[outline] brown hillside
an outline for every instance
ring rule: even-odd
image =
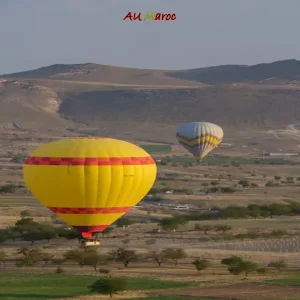
[[[270,146],[274,140],[287,145],[287,140],[291,140],[297,146],[300,134],[294,125],[300,122],[300,87],[297,78],[299,62],[294,60],[273,63],[254,66],[225,66],[182,71],[186,73],[200,71],[203,82],[214,83],[209,78],[214,80],[215,85],[209,85],[176,79],[166,76],[171,72],[158,70],[147,70],[113,67],[93,64],[75,65],[55,65],[26,72],[4,75],[0,81],[0,128],[4,124],[19,123],[23,128],[40,129],[73,125],[79,127],[85,126],[94,128],[94,134],[155,141],[175,142],[175,131],[177,126],[184,122],[203,120],[214,122],[224,127],[226,141],[239,141],[243,145],[245,140],[259,140]],[[249,75],[240,78],[229,76],[233,69],[247,69],[252,74],[261,74],[254,80],[259,82],[249,83]],[[228,80],[237,80],[222,85],[222,76],[228,76]],[[210,75],[204,80],[204,74],[208,69]],[[9,77],[17,79],[7,79]]]
[[[227,87],[216,87],[197,89],[186,89],[176,90],[172,89],[156,90],[122,90],[91,92],[80,93],[76,96],[72,95],[65,99],[60,107],[60,112],[71,117],[74,121],[87,123],[93,126],[108,124],[110,128],[119,132],[128,131],[138,131],[128,127],[129,123],[140,123],[148,126],[158,124],[166,126],[165,131],[169,141],[174,141],[173,128],[183,122],[202,120],[207,120],[218,123],[227,130],[227,135],[233,136],[245,131],[264,131],[274,128],[280,128],[292,123],[300,122],[300,91],[291,89],[252,89],[248,86],[243,88]],[[162,129],[159,134],[163,136]]]
[[[37,128],[48,128],[52,126],[57,127],[64,126],[67,124],[67,120],[62,119],[58,113],[59,107],[61,102],[59,97],[56,92],[51,89],[42,86],[34,85],[21,81],[9,81],[5,82],[0,82],[0,124],[9,123],[20,123],[26,127]]]
[[[278,61],[271,63],[266,63],[249,66],[247,65],[228,65],[188,70],[169,72],[165,73],[172,77],[177,78],[205,83],[214,85],[219,84],[238,82],[267,83],[269,80],[274,81],[274,80],[284,82],[298,80],[300,79],[300,61],[293,59],[288,60]]]
[[[185,80],[170,77],[165,75],[165,71],[157,70],[149,70],[111,66],[94,64],[89,63],[87,64],[65,65],[54,65],[37,69],[35,70],[2,75],[1,77],[9,78],[44,79],[48,79],[69,81],[90,82],[96,82],[111,83],[131,85],[179,85],[192,86],[203,86],[203,84]]]
[[[83,64],[57,64],[28,71],[2,75],[0,77],[13,78],[38,78],[87,82],[100,82],[124,84],[157,85],[186,85],[190,86],[215,85],[242,82],[261,83],[265,84],[270,82],[283,83],[300,80],[300,61],[292,59],[268,63],[264,63],[253,65],[224,65],[211,67],[172,71],[166,70],[159,70],[119,67],[89,63]]]

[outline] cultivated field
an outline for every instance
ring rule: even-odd
[[[215,153],[221,156],[209,156],[200,163],[177,146],[139,141],[138,144],[154,156],[158,166],[158,178],[146,200],[140,203],[141,208],[131,210],[126,216],[132,223],[123,225],[121,223],[110,232],[100,237],[102,244],[97,251],[104,256],[119,248],[124,248],[133,252],[140,258],[130,262],[127,268],[121,261],[110,261],[95,268],[87,263],[82,266],[73,260],[62,261],[66,252],[79,248],[78,240],[55,236],[48,240],[35,238],[32,244],[31,237],[11,236],[2,241],[0,252],[5,252],[5,259],[0,259],[0,263],[4,262],[0,282],[5,288],[0,294],[1,299],[54,299],[64,299],[68,297],[84,300],[107,299],[107,296],[90,295],[87,286],[99,277],[99,268],[109,269],[113,277],[125,277],[134,282],[138,278],[145,281],[134,287],[129,282],[129,289],[113,297],[117,299],[152,299],[181,300],[190,295],[196,299],[257,299],[258,292],[261,299],[296,299],[300,297],[298,287],[294,286],[288,280],[283,287],[273,280],[298,277],[300,266],[300,216],[298,212],[300,182],[299,163],[297,159],[276,159],[258,156],[244,155],[231,156],[220,148]],[[22,178],[22,163],[27,155],[39,145],[63,137],[57,132],[28,132],[11,129],[4,129],[0,138],[0,187],[14,186],[11,191],[0,193],[0,229],[13,228],[18,220],[31,218],[36,222],[59,228],[65,225],[35,199],[25,187]],[[245,272],[235,275],[231,274],[221,260],[236,255],[254,263],[260,268],[267,268],[263,274],[253,270],[246,276]],[[39,249],[48,255],[56,254],[45,267],[42,260],[27,266],[17,266],[23,255],[17,252],[24,247],[31,249]],[[167,248],[184,250],[185,255],[178,259],[178,265],[171,257],[164,259],[160,267],[150,254],[154,252],[158,253]],[[209,260],[210,266],[198,272],[192,262],[196,259]],[[187,218],[185,223],[165,227],[161,220]],[[274,267],[268,266],[270,261],[284,261],[284,267],[279,271]],[[177,204],[189,204],[189,210],[174,210]],[[78,289],[65,289],[70,283],[71,277]],[[65,130],[63,135],[68,136],[81,134]],[[58,266],[63,269],[62,274],[56,274]],[[230,206],[241,208],[231,213]],[[38,288],[47,282],[48,288]],[[55,285],[55,292],[47,298]],[[159,280],[155,286],[152,279]],[[265,282],[272,279],[274,284]],[[14,288],[18,280],[18,289]],[[163,283],[162,279],[170,282]]]

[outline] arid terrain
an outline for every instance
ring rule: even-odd
[[[0,76],[0,128],[11,127],[16,122],[21,129],[38,131],[51,129],[62,134],[66,128],[77,130],[84,129],[85,133],[151,141],[156,142],[176,143],[174,132],[177,126],[185,122],[202,120],[214,122],[222,126],[225,132],[224,142],[232,144],[232,151],[254,153],[256,149],[276,152],[280,149],[290,152],[298,150],[299,133],[297,125],[300,121],[299,94],[300,63],[296,60],[286,60],[277,62],[252,66],[224,66],[177,71],[132,69],[93,64],[69,65],[54,65],[30,71],[4,75]]]
[[[100,238],[102,242],[99,252],[105,254],[119,247],[125,247],[141,255],[146,255],[151,251],[160,251],[167,248],[183,249],[188,257],[180,260],[177,266],[171,261],[164,262],[160,268],[154,262],[146,261],[133,262],[126,268],[120,263],[108,263],[113,276],[140,277],[200,283],[202,287],[212,284],[213,288],[183,288],[179,290],[170,290],[146,291],[122,294],[116,298],[131,299],[149,295],[184,295],[214,297],[218,299],[229,299],[233,295],[239,299],[255,299],[258,292],[267,299],[276,299],[288,291],[280,286],[251,287],[244,284],[244,275],[230,275],[224,266],[220,264],[221,260],[232,255],[237,255],[263,266],[274,260],[283,260],[287,265],[285,270],[279,273],[271,268],[266,274],[250,274],[247,280],[254,282],[275,279],[297,277],[300,266],[299,254],[300,250],[300,216],[290,216],[286,215],[263,218],[232,218],[216,220],[190,221],[174,231],[163,230],[157,233],[158,225],[161,219],[178,215],[186,215],[200,211],[206,212],[210,209],[225,208],[231,205],[245,206],[253,204],[262,205],[299,203],[298,195],[300,186],[299,165],[297,158],[283,160],[279,158],[242,156],[231,157],[225,156],[221,157],[209,156],[200,165],[188,154],[176,146],[153,144],[151,145],[139,142],[141,146],[148,150],[158,162],[158,178],[150,194],[155,198],[160,198],[159,202],[142,201],[140,209],[132,209],[126,216],[136,222],[129,227],[116,227],[112,232]],[[22,163],[28,152],[46,142],[63,137],[50,132],[30,137],[30,133],[16,129],[6,129],[3,135],[0,162],[0,181],[2,186],[13,184],[17,186],[14,192],[0,195],[0,229],[4,229],[16,223],[24,211],[37,222],[55,224],[56,218],[31,195],[24,185],[22,177]],[[5,269],[10,272],[53,273],[57,267],[53,265],[41,269],[39,265],[20,269],[15,266],[17,250],[23,247],[38,248],[48,253],[55,251],[56,259],[62,258],[65,252],[78,248],[78,241],[60,238],[49,241],[35,241],[33,245],[26,241],[18,240],[7,240],[1,244],[1,250],[5,252],[8,258]],[[206,226],[225,225],[231,228],[228,234],[232,236],[244,234],[246,238],[229,240],[220,240],[220,234],[213,230],[206,233],[195,230],[195,224]],[[94,270],[87,266],[82,268],[69,261],[62,266],[67,274],[75,274],[96,275]],[[198,258],[209,260],[212,266],[198,274],[191,262]],[[179,204],[190,204],[190,211],[177,211],[173,208]],[[243,284],[222,289],[223,292],[213,286],[225,284],[227,286],[234,283]],[[288,287],[289,293],[296,296],[299,292],[297,287]],[[253,239],[250,235],[257,232],[263,236]],[[282,231],[278,236],[268,236],[275,231]],[[84,296],[77,299],[94,299],[93,296]],[[222,191],[226,187],[233,189],[229,193]],[[243,187],[241,180],[247,181],[247,186]],[[215,152],[220,154],[224,150],[220,149]],[[66,131],[65,135],[72,134]],[[212,191],[217,187],[218,191]]]
[[[284,152],[298,153],[300,142],[300,118],[299,89],[300,67],[298,61],[290,60],[255,66],[224,66],[183,71],[143,70],[89,64],[79,65],[56,65],[26,72],[4,75],[0,79],[0,187],[13,186],[12,190],[0,192],[0,230],[12,228],[20,218],[28,217],[39,223],[54,226],[64,225],[47,209],[34,198],[24,185],[22,174],[22,165],[26,156],[40,145],[58,139],[73,136],[109,136],[134,142],[149,152],[156,160],[158,167],[158,177],[148,196],[141,203],[142,207],[133,209],[125,215],[133,222],[130,226],[118,226],[100,238],[102,243],[99,252],[105,256],[115,249],[124,247],[145,258],[133,261],[126,268],[121,262],[111,261],[104,267],[110,269],[112,276],[125,276],[129,278],[151,278],[187,283],[193,286],[176,288],[161,287],[154,291],[149,288],[122,293],[115,299],[184,299],[189,296],[196,299],[257,299],[258,292],[261,299],[300,299],[299,289],[288,282],[269,284],[267,280],[290,280],[299,277],[300,263],[300,234],[299,193],[300,187],[299,156],[283,156]],[[49,240],[31,240],[18,237],[5,239],[0,246],[6,255],[5,269],[8,273],[53,274],[57,268],[55,261],[46,267],[36,264],[25,267],[15,266],[21,254],[15,254],[23,247],[43,249],[48,254],[55,252],[55,259],[62,259],[67,251],[78,248],[78,240],[55,236]],[[196,120],[212,121],[222,126],[225,134],[223,144],[199,163],[176,142],[175,133],[176,127],[181,123]],[[236,255],[255,263],[257,267],[268,269],[260,273],[253,270],[246,276],[244,272],[237,275],[230,274],[221,259]],[[169,248],[184,250],[185,256],[179,259],[177,266],[172,259],[165,259],[160,268],[148,254]],[[79,266],[76,262],[68,260],[62,264],[65,274],[93,276],[99,274],[89,265]],[[164,228],[162,220],[183,217],[187,218],[185,222],[174,227]],[[211,265],[198,273],[192,262],[196,259],[208,260]],[[285,265],[281,270],[268,266],[270,262],[282,260]],[[108,299],[102,296],[74,296],[74,299]],[[178,204],[190,206],[188,210],[175,210]],[[276,157],[267,155],[268,151],[282,153]],[[239,212],[230,212],[230,207],[240,207]],[[4,293],[4,299],[15,299]],[[185,298],[170,298],[174,294]],[[270,214],[263,214],[267,209],[272,210]],[[248,211],[242,213],[241,207]]]

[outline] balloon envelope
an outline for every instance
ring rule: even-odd
[[[108,138],[71,138],[52,142],[41,147],[34,151],[25,161],[23,172],[25,183],[35,197],[57,215],[81,233],[83,237],[90,238],[97,232],[101,232],[134,206],[148,193],[155,181],[157,170],[156,163],[148,153],[136,145],[120,140]]]
[[[190,123],[186,123],[181,126],[177,129],[177,133],[176,136],[180,144],[185,148],[192,154],[197,157],[201,159],[203,158],[210,152],[220,144],[223,138],[223,131],[221,127],[215,124],[207,122],[192,122]]]

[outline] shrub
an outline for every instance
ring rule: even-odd
[[[271,267],[277,269],[278,271],[279,272],[284,269],[285,269],[287,265],[286,266],[286,262],[282,259],[278,260],[271,261],[269,262],[268,267]]]
[[[130,263],[138,260],[139,257],[134,250],[128,250],[124,248],[121,247],[116,250],[114,250],[110,251],[108,255],[109,259],[113,261],[122,262],[126,268],[129,264]]]
[[[220,190],[222,193],[232,193],[236,192],[236,189],[235,189],[231,187],[221,187]]]
[[[244,188],[249,186],[249,182],[246,180],[239,180],[238,184],[242,186]]]
[[[163,250],[163,255],[164,253],[165,258],[173,260],[176,266],[178,264],[178,260],[181,259],[186,258],[187,256],[186,252],[182,249],[178,249],[168,248]]]
[[[209,261],[205,259],[196,259],[191,263],[194,265],[198,272],[199,272],[207,268],[211,265]]]
[[[125,290],[127,286],[127,282],[125,278],[121,278],[103,277],[94,282],[91,286],[87,287],[89,288],[91,292],[110,295],[111,299],[114,293],[115,294],[120,291],[124,291]]]

